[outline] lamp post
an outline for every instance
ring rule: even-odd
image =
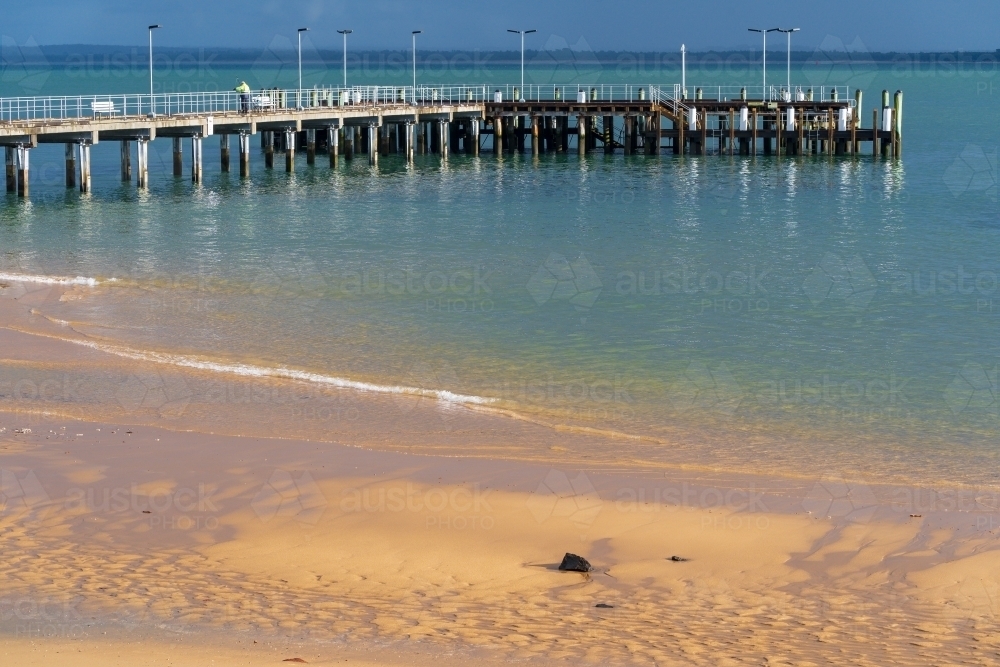
[[[309,31],[309,28],[300,28],[297,30],[298,44],[298,79],[297,102],[298,109],[302,109],[301,91],[302,89],[302,47],[301,38],[303,32]]]
[[[801,30],[798,28],[793,28],[791,29],[779,29],[780,32],[786,33],[787,41],[787,88],[790,99],[791,99],[790,73],[790,42],[791,34]]]
[[[682,100],[686,98],[686,47],[683,43],[681,46],[682,64],[682,75],[681,96]]]
[[[763,54],[762,58],[763,80],[763,85],[762,100],[767,101],[766,75],[766,34],[769,32],[780,31],[776,28],[768,29],[759,29],[749,28],[748,31],[760,33],[763,35]]]
[[[150,88],[150,95],[151,115],[155,117],[155,105],[153,95],[154,95],[153,74],[153,57],[152,34],[153,30],[161,28],[162,26],[158,24],[148,26],[149,38],[149,66]]]
[[[521,42],[521,83],[520,90],[521,94],[519,102],[524,102],[524,38],[525,34],[535,33],[537,30],[518,30],[508,29],[507,32],[512,33],[519,34]]]
[[[343,36],[343,73],[344,87],[347,88],[347,35],[354,31],[350,29],[336,31]]]
[[[416,105],[416,35],[422,34],[422,30],[415,30],[411,32],[412,40],[412,62],[413,84],[413,104]]]

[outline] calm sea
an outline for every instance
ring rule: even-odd
[[[796,158],[547,155],[419,156],[411,167],[395,155],[370,168],[365,160],[308,166],[300,154],[294,175],[265,169],[255,140],[251,179],[219,173],[216,138],[206,140],[204,184],[171,176],[170,141],[153,141],[149,192],[119,182],[117,143],[94,147],[94,192],[87,196],[63,187],[62,145],[34,149],[30,202],[8,195],[0,203],[0,268],[9,284],[26,275],[95,277],[100,284],[80,300],[46,302],[40,310],[110,344],[173,358],[242,366],[245,372],[295,371],[318,382],[341,380],[442,391],[443,399],[476,400],[548,422],[646,436],[653,447],[680,448],[693,442],[723,467],[809,473],[845,465],[876,475],[989,483],[997,480],[1000,438],[1000,218],[997,200],[1000,78],[993,67],[913,67],[899,63],[875,69],[814,65],[793,71],[793,79],[809,85],[840,84],[864,89],[864,126],[882,89],[905,91],[904,153],[900,161],[816,156]],[[96,65],[33,70],[6,88],[19,94],[142,91],[146,72]],[[168,90],[229,89],[238,77],[257,85],[294,85],[294,70],[208,65],[164,68],[159,85]],[[649,72],[627,62],[613,68],[528,68],[528,82],[673,83],[680,76],[668,68]],[[476,82],[515,82],[519,73],[485,64],[470,72],[455,65],[421,73],[424,83],[476,77]],[[689,86],[758,82],[757,69],[688,70]],[[374,69],[353,83],[405,82],[407,73]],[[307,84],[339,82],[339,68],[307,71]]]

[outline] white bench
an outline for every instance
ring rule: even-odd
[[[107,101],[93,101],[91,104],[91,110],[95,116],[102,115],[114,115],[118,113],[118,111],[111,100]]]
[[[270,96],[260,95],[252,96],[252,106],[254,110],[270,109],[274,106]]]

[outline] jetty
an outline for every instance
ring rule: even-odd
[[[221,172],[230,172],[231,139],[236,144],[240,177],[249,178],[253,137],[258,136],[266,168],[274,168],[275,153],[283,154],[285,171],[294,172],[296,150],[304,149],[311,166],[319,153],[328,155],[330,167],[364,154],[372,166],[392,154],[411,161],[416,154],[435,154],[446,160],[449,154],[558,153],[621,152],[627,155],[803,156],[807,155],[900,157],[902,148],[902,91],[882,91],[881,103],[872,109],[870,126],[864,127],[862,91],[840,86],[707,86],[682,89],[680,85],[548,85],[365,86],[253,91],[0,98],[0,144],[5,147],[6,189],[26,198],[30,192],[30,152],[42,144],[64,144],[66,187],[91,192],[91,149],[102,142],[120,142],[121,179],[148,188],[148,144],[157,139],[172,140],[174,177],[184,176],[184,155],[188,152],[192,182],[202,182],[204,139],[218,135]]]

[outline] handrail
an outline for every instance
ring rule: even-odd
[[[51,122],[108,117],[133,119],[146,117],[250,113],[263,114],[321,107],[374,108],[408,106],[426,107],[518,101],[543,102],[633,102],[648,99],[668,106],[675,112],[689,109],[692,91],[701,90],[704,99],[737,101],[745,89],[748,99],[787,101],[790,96],[805,99],[811,90],[816,102],[828,101],[834,92],[840,102],[851,103],[847,86],[795,86],[790,93],[782,87],[736,86],[689,87],[686,95],[679,85],[590,84],[574,83],[570,84],[526,84],[523,89],[516,84],[318,87],[307,89],[262,89],[244,93],[233,91],[177,93],[19,97],[0,98],[0,122],[47,121]]]

